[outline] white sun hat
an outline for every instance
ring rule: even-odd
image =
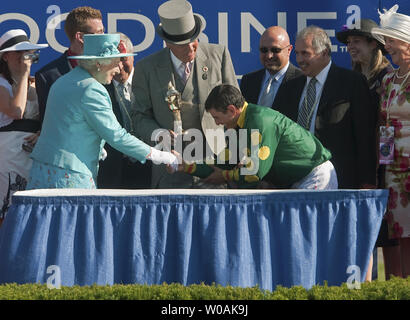
[[[380,27],[376,27],[371,30],[373,36],[379,40],[384,40],[383,36],[387,36],[393,38],[398,39],[407,43],[410,43],[410,16],[402,14],[396,12],[399,6],[396,3],[392,8],[388,10],[384,9],[384,14],[379,11],[380,19]]]
[[[5,52],[12,51],[16,51],[35,50],[42,49],[48,47],[48,44],[32,44],[29,40],[27,35],[25,31],[21,29],[14,29],[8,31],[1,36],[0,41],[0,56]]]

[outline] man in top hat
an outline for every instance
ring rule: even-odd
[[[264,68],[244,75],[241,80],[240,86],[242,93],[248,102],[260,105],[274,108],[275,104],[275,98],[282,85],[289,80],[301,75],[301,71],[289,61],[290,56],[293,47],[290,43],[289,36],[285,29],[279,26],[271,26],[265,30],[260,39],[259,50],[260,61]]]
[[[100,10],[89,7],[77,7],[70,12],[66,19],[64,28],[67,36],[70,42],[70,47],[58,58],[52,61],[35,73],[35,80],[40,112],[40,121],[43,122],[47,99],[51,85],[62,75],[67,73],[77,65],[76,60],[68,59],[69,56],[81,55],[83,52],[83,38],[84,34],[100,34],[104,33],[104,27],[102,21],[102,16]]]
[[[303,73],[303,75],[287,82],[279,94],[285,96],[279,100],[285,102],[276,106],[277,110],[311,131],[332,154],[332,162],[336,170],[340,189],[374,188],[376,184],[376,178],[377,154],[375,146],[376,137],[375,133],[376,119],[366,78],[362,75],[356,72],[336,66],[331,59],[331,41],[324,30],[315,26],[309,26],[298,33],[295,45],[296,60]]]
[[[174,121],[173,114],[165,100],[170,82],[181,94],[181,117],[183,130],[194,129],[204,133],[209,133],[213,129],[223,134],[223,126],[217,126],[211,115],[205,111],[204,104],[209,93],[215,86],[223,83],[238,86],[234,69],[228,49],[221,45],[198,42],[198,38],[203,28],[203,24],[199,16],[193,13],[191,4],[186,1],[167,1],[160,6],[158,10],[160,22],[156,32],[167,43],[165,48],[139,61],[135,65],[133,83],[133,92],[135,99],[133,106],[134,110],[134,124],[138,137],[153,146],[159,141],[154,141],[153,132],[157,129],[168,130],[172,135],[174,130]],[[171,175],[167,173],[165,167],[154,165],[152,172],[152,188],[194,188],[198,187],[197,181],[191,176],[181,172]],[[206,139],[210,149],[216,153],[225,147],[221,144],[214,144]]]

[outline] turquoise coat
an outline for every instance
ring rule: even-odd
[[[96,80],[84,69],[79,66],[60,77],[52,86],[48,97],[46,111],[40,136],[32,153],[31,157],[35,160],[59,167],[73,170],[97,178],[99,157],[103,147],[106,142],[119,151],[144,163],[150,151],[150,147],[126,131],[118,122],[113,112],[110,97],[105,87]]]

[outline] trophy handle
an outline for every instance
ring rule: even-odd
[[[165,99],[167,102],[170,110],[172,111],[174,120],[174,129],[176,134],[182,134],[183,130],[182,127],[182,123],[180,111],[181,101],[181,95],[175,88],[172,84],[172,82],[169,82],[168,86],[168,90]]]
[[[182,122],[180,112],[180,110],[175,110],[177,111],[173,111],[174,125],[175,133],[178,134],[178,135],[183,133]]]

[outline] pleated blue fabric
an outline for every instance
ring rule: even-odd
[[[263,289],[273,290],[279,285],[287,287],[299,285],[308,289],[317,284],[339,285],[347,280],[350,275],[347,271],[349,266],[357,266],[361,271],[360,278],[363,282],[369,259],[374,247],[387,202],[388,190],[282,191],[259,193],[224,194],[204,195],[166,194],[165,189],[163,194],[144,196],[60,196],[48,197],[14,196],[12,205],[0,230],[0,283],[46,283],[51,275],[47,271],[48,266],[59,266],[62,286],[101,284],[146,284],[179,283],[186,285],[202,283],[249,287],[258,286]]]

